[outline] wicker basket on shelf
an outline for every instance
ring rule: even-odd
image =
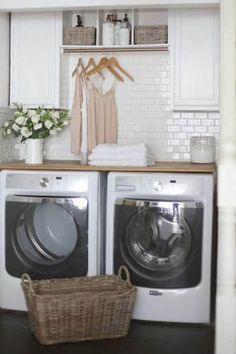
[[[40,280],[31,280],[28,274],[23,274],[21,283],[24,293],[28,310],[29,318],[32,330],[41,344],[51,344],[65,342],[70,342],[108,338],[124,337],[128,333],[133,306],[135,301],[136,289],[130,282],[130,278],[129,273],[126,267],[121,266],[118,271],[118,275],[101,275],[88,277]]]
[[[143,26],[139,25],[141,26],[135,26],[134,31],[134,43],[137,44],[164,44],[168,42],[168,27],[167,25],[153,26]]]
[[[63,43],[66,45],[95,45],[96,41],[96,28],[94,27],[64,27],[63,34],[64,40],[63,38]]]

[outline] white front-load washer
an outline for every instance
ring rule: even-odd
[[[34,279],[39,279],[95,275],[101,273],[102,261],[102,231],[104,205],[103,198],[105,186],[105,175],[97,172],[22,171],[1,171],[1,189],[0,208],[1,212],[0,225],[0,307],[4,309],[21,310],[26,310],[25,302],[20,284],[22,274],[27,273]]]
[[[214,186],[214,176],[210,174],[154,173],[110,173],[108,177],[107,202],[106,257],[106,273],[116,273],[121,264],[125,264],[129,269],[132,283],[138,288],[137,297],[132,318],[142,320],[195,323],[206,323],[210,321],[211,317],[212,253],[213,194]]]

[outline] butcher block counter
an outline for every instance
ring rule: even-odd
[[[42,162],[44,164],[27,164],[21,161],[14,162],[8,163],[0,163],[0,169],[3,170],[37,170],[60,171],[92,171],[109,172],[113,171],[124,172],[157,172],[190,173],[214,173],[216,170],[216,164],[198,164],[187,162],[156,162],[155,166],[147,167],[130,167],[108,166],[95,166],[83,165],[78,161],[58,160],[56,161],[50,160]]]

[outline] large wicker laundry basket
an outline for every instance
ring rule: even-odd
[[[130,282],[129,272],[125,266],[119,268],[118,275],[103,275],[87,277],[58,279],[40,280],[31,280],[28,274],[23,274],[21,283],[26,300],[31,328],[40,343],[45,344],[52,344],[56,343],[122,337],[128,333],[132,311],[135,299],[136,289]],[[125,275],[125,280],[121,275]]]

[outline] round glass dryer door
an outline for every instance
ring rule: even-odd
[[[133,216],[127,226],[125,241],[127,246],[127,249],[131,257],[142,266],[153,271],[167,271],[180,265],[188,256],[191,245],[191,236],[189,228],[185,220],[179,215],[178,204],[174,204],[173,211],[171,214],[164,210],[151,207],[145,208]]]
[[[53,203],[42,203],[40,204],[34,204],[25,209],[18,220],[16,230],[16,236],[19,247],[26,257],[37,264],[48,265],[59,264],[69,257],[74,250],[78,240],[78,230],[74,218],[69,211],[65,209],[62,205]]]

